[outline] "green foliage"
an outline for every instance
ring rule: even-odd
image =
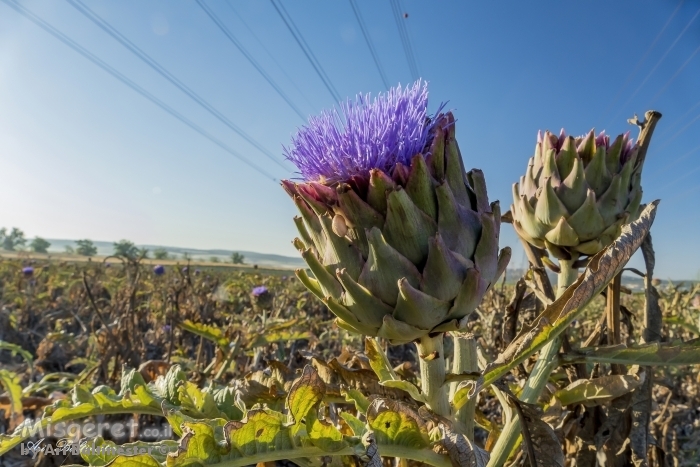
[[[25,235],[23,231],[15,227],[8,233],[6,228],[0,228],[0,246],[5,250],[10,251],[14,251],[19,248],[23,247],[26,243]]]
[[[40,237],[35,237],[30,244],[30,248],[33,252],[40,253],[47,253],[51,243],[44,239]]]
[[[217,256],[211,256],[209,259],[210,262],[214,263],[218,263],[220,262],[220,258]]]
[[[87,239],[76,240],[76,247],[75,251],[78,255],[91,257],[97,255],[97,249],[91,240]]]
[[[139,258],[142,252],[134,243],[128,240],[123,239],[113,244],[114,251],[113,255],[128,259],[135,259]]]
[[[169,259],[169,254],[167,250],[167,249],[160,247],[153,250],[153,257],[158,260],[162,260]]]
[[[233,264],[244,264],[245,260],[245,258],[243,254],[237,252],[233,252],[231,255],[231,260]]]

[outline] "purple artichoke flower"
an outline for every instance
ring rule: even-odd
[[[194,274],[196,275],[198,275],[202,272],[198,269],[195,269]]]
[[[398,161],[409,166],[412,157],[425,149],[437,120],[427,116],[428,91],[426,82],[419,80],[412,85],[402,89],[400,85],[370,101],[370,95],[358,95],[354,103],[349,100],[341,106],[341,110],[324,111],[320,116],[310,118],[307,126],[303,126],[293,138],[291,147],[284,148],[285,157],[296,165],[305,180],[329,183],[349,180],[356,176],[367,178],[372,168],[390,172]]]
[[[25,266],[22,270],[22,274],[26,277],[30,277],[33,276],[34,272],[34,268],[30,266],[26,267]]]
[[[302,215],[294,220],[300,236],[293,242],[316,277],[311,277],[302,269],[296,270],[299,280],[337,315],[339,326],[360,334],[384,337],[396,344],[409,342],[430,334],[461,329],[484,295],[505,269],[510,256],[509,248],[498,253],[498,235],[501,215],[498,203],[489,203],[483,174],[480,170],[465,171],[461,153],[456,141],[454,116],[449,113],[427,116],[428,95],[426,83],[419,81],[412,86],[394,88],[370,102],[368,96],[359,96],[355,102],[313,118],[297,134],[285,154],[297,167],[306,181],[295,183],[285,179],[282,184]]]
[[[182,271],[183,274],[186,274],[189,270],[190,269],[186,266],[184,267],[183,267],[181,271]]]
[[[287,276],[285,275],[286,276],[282,276],[281,279],[282,281],[286,281],[287,280]]]
[[[253,288],[252,293],[253,297],[258,297],[264,294],[268,293],[268,291],[267,287],[263,286],[258,286]]]
[[[165,272],[165,270],[164,266],[160,265],[156,265],[153,269],[154,274],[158,276],[163,275]]]
[[[167,324],[163,326],[162,329],[165,332],[169,332],[171,330],[171,326]]]

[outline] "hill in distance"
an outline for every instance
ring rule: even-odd
[[[244,261],[247,264],[280,268],[305,268],[306,265],[302,258],[238,250],[212,249],[201,249],[152,245],[135,245],[139,248],[145,248],[149,250],[151,256],[155,249],[162,248],[177,259],[182,259],[185,253],[195,260],[208,260],[213,257],[217,257],[222,262],[226,262],[230,261],[231,254],[235,252],[242,254],[245,258]],[[60,253],[64,252],[67,246],[76,248],[75,240],[55,239],[46,239],[51,245],[48,251],[52,253]],[[107,256],[113,254],[114,250],[113,245],[114,242],[98,241],[93,241],[99,256]]]

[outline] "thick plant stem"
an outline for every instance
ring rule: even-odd
[[[427,399],[427,406],[435,413],[442,416],[450,416],[450,407],[448,399],[448,392],[445,384],[445,359],[443,347],[443,334],[441,333],[434,337],[426,335],[416,342],[419,360],[421,377],[421,388],[423,393]]]
[[[556,364],[556,356],[561,345],[561,337],[557,336],[542,349],[535,364],[528,380],[519,398],[523,401],[529,403],[535,403],[541,394]],[[519,416],[505,426],[494,447],[487,467],[499,467],[503,466],[518,442],[521,429]],[[558,277],[556,292],[556,297],[559,298],[569,286],[575,282],[578,276],[578,270],[572,266],[578,258],[573,258],[569,260],[559,260],[560,271]]]
[[[475,337],[470,333],[461,334],[453,333],[454,350],[452,372],[455,374],[461,374],[467,372],[478,372],[477,348]],[[456,412],[455,416],[464,426],[464,433],[472,442],[474,437],[475,417],[475,413],[477,398],[473,396],[469,401]],[[454,396],[458,383],[452,383],[450,389],[450,400]]]

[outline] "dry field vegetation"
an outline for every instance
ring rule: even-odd
[[[183,433],[197,440],[199,451],[185,447],[189,463],[169,463],[162,465],[249,465],[230,446],[252,421],[273,431],[272,425],[259,417],[277,420],[275,437],[298,426],[299,420],[281,423],[278,414],[299,412],[305,386],[322,386],[323,393],[309,404],[323,407],[321,428],[309,424],[310,412],[306,413],[306,428],[312,441],[325,444],[323,450],[349,454],[335,434],[360,436],[367,425],[381,444],[417,448],[430,441],[430,423],[415,415],[421,413],[408,392],[380,382],[374,352],[360,337],[335,326],[329,310],[294,277],[267,271],[246,272],[233,269],[170,266],[159,276],[150,265],[133,261],[116,264],[4,259],[0,261],[0,414],[0,466],[101,465],[160,465],[168,461],[162,456],[119,463],[109,456],[39,453],[35,458],[21,453],[20,444],[38,440],[40,436],[24,437],[17,427],[28,420],[119,422],[136,421],[139,427],[171,425],[170,437],[156,439],[137,436],[111,437],[103,432],[98,444],[165,446],[175,452]],[[584,465],[585,445],[602,446],[602,452],[621,453],[611,465],[627,465],[628,437],[634,417],[633,395],[641,380],[628,375],[595,387],[587,386],[585,398],[568,387],[610,374],[610,364],[581,363],[560,365],[552,375],[542,398],[544,419],[553,428],[566,456],[567,465]],[[653,370],[650,465],[662,466],[696,466],[700,464],[700,374],[697,366],[658,366]],[[508,281],[492,289],[469,321],[469,330],[477,337],[480,359],[492,362],[522,327],[532,321],[543,307],[524,282]],[[700,285],[658,284],[659,304],[663,314],[663,341],[689,340],[699,337]],[[606,345],[605,297],[599,296],[568,329],[564,349]],[[489,450],[504,422],[501,406],[492,388],[483,390],[477,402],[475,444]],[[630,293],[622,287],[622,341],[632,346],[639,339],[645,293]],[[418,363],[414,345],[391,346],[379,339],[395,376],[417,384]],[[503,388],[517,394],[535,359],[530,359],[509,372]],[[294,460],[299,465],[362,463],[362,456],[327,456]],[[512,455],[509,465],[528,465],[519,449]],[[399,465],[420,465],[415,456],[406,455]],[[334,430],[314,439],[313,431],[329,426]],[[436,459],[425,453],[425,461],[439,466]],[[450,355],[451,339],[445,338],[446,355]],[[382,430],[397,422],[397,430]],[[392,455],[408,452],[396,447]],[[223,429],[229,429],[224,441],[220,435]],[[259,455],[252,464],[267,459]]]

